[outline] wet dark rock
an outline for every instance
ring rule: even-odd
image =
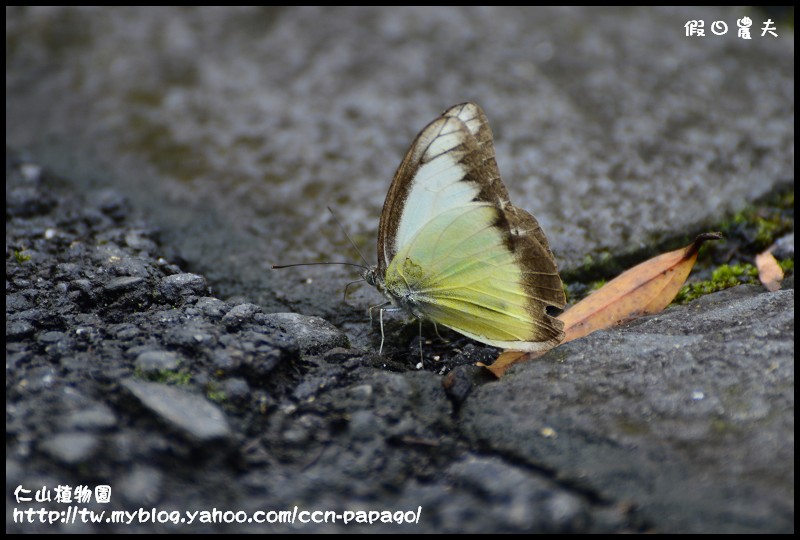
[[[110,293],[117,293],[132,290],[142,286],[145,282],[144,278],[140,277],[119,277],[111,280],[105,284],[104,289]]]
[[[199,321],[191,321],[182,325],[167,329],[164,334],[164,340],[166,344],[184,349],[190,351],[206,351],[215,344],[218,338],[219,330],[212,325]]]
[[[219,370],[226,373],[234,371],[241,365],[241,361],[243,356],[240,351],[231,350],[227,349],[217,349],[212,352],[212,359],[213,365]]]
[[[465,530],[481,530],[480,520],[492,514],[497,521],[506,523],[507,531],[526,530],[536,527],[541,532],[562,533],[585,529],[589,521],[589,509],[586,501],[551,482],[517,467],[509,465],[495,458],[470,457],[463,461],[456,462],[447,469],[446,473],[457,486],[476,493],[492,502],[491,506],[484,509],[485,515],[470,517],[463,525]]]
[[[217,298],[211,297],[202,297],[196,302],[195,307],[199,310],[211,320],[219,320],[228,312],[230,308],[228,304]]]
[[[294,337],[304,354],[311,354],[334,347],[347,347],[349,342],[345,334],[326,321],[317,317],[311,317],[293,313],[276,313],[265,315],[264,318],[269,324]]]
[[[151,254],[155,254],[157,247],[156,242],[151,239],[147,231],[137,230],[130,231],[127,231],[125,235],[125,245],[130,248],[139,251],[143,251]]]
[[[357,385],[359,386],[350,387],[349,392],[349,398],[357,403],[361,402],[363,408],[367,409],[372,407],[374,403],[373,398],[373,387],[369,384]]]
[[[351,416],[348,425],[348,429],[351,436],[356,440],[372,440],[373,434],[381,429],[383,421],[371,411],[367,410],[356,410]]]
[[[7,317],[7,320],[14,321],[25,321],[34,324],[44,320],[49,316],[40,309],[38,308],[33,308],[17,312],[12,314]]]
[[[131,276],[143,278],[149,278],[151,269],[151,263],[137,256],[132,255],[115,243],[109,242],[104,242],[96,247],[91,255],[93,259],[100,267],[101,271],[112,276]]]
[[[65,334],[62,332],[52,331],[40,333],[37,339],[41,345],[42,344],[46,346],[50,345],[55,344],[65,339]]]
[[[14,313],[27,310],[33,307],[32,302],[24,295],[20,293],[16,293],[14,294],[6,295],[6,310],[10,313]]]
[[[70,296],[71,299],[78,304],[85,305],[89,303],[93,298],[95,290],[91,281],[87,279],[79,279],[71,282],[69,289],[76,294]]]
[[[183,274],[177,274],[168,276],[162,279],[159,285],[159,290],[166,300],[171,303],[179,302],[182,298],[192,295],[196,295],[207,296],[208,291],[205,279],[201,276],[194,274],[185,273]]]
[[[6,323],[6,338],[11,340],[16,339],[20,339],[32,335],[34,331],[34,327],[30,322],[22,320],[24,321],[11,321]]]
[[[124,323],[115,325],[110,328],[111,333],[118,339],[125,341],[133,339],[141,334],[141,330],[136,326],[132,324],[128,323]]]
[[[50,195],[43,194],[41,190],[33,186],[20,186],[11,190],[6,189],[6,214],[12,217],[33,217],[39,215],[45,214],[58,204],[55,199]]]
[[[125,196],[114,190],[103,190],[97,194],[98,208],[104,213],[110,216],[116,221],[120,221],[124,219],[129,215],[131,208],[130,202]]]
[[[222,388],[227,398],[237,403],[246,403],[251,391],[250,387],[245,379],[241,378],[231,378],[224,381]]]
[[[230,309],[222,318],[223,323],[230,328],[238,328],[245,322],[252,320],[255,314],[261,312],[261,308],[254,304],[239,304]]]
[[[794,258],[794,233],[782,237],[776,241],[773,254],[777,259]]]
[[[69,354],[73,349],[74,344],[72,338],[68,337],[65,333],[57,331],[48,331],[37,334],[36,338],[38,343],[44,352],[52,359],[57,359],[66,354]]]
[[[462,365],[454,368],[443,377],[442,383],[448,396],[453,401],[455,405],[459,406],[465,401],[472,391],[472,390],[480,385],[495,379],[493,375],[485,369],[474,365]]]
[[[276,371],[281,371],[281,368],[287,369],[294,364],[298,357],[298,350],[296,346],[287,348],[280,344],[276,345],[269,343],[262,343],[255,349],[252,343],[244,343],[244,349],[239,350],[235,353],[241,360],[241,364],[248,375],[256,380],[265,381],[274,375]]]
[[[76,281],[80,278],[82,273],[79,265],[75,263],[62,263],[57,265],[56,266],[56,272],[53,278],[60,281]]]

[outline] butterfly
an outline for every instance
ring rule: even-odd
[[[475,103],[463,103],[449,108],[418,134],[398,168],[387,194],[380,219],[377,246],[378,264],[364,272],[363,278],[384,295],[392,305],[388,310],[402,310],[419,319],[432,321],[482,343],[506,349],[526,351],[542,351],[552,348],[563,339],[563,323],[546,313],[548,305],[563,309],[566,300],[556,263],[542,228],[531,214],[512,205],[497,166],[491,130],[483,110]]]

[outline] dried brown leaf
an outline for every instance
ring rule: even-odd
[[[686,247],[654,257],[628,270],[562,314],[558,318],[565,323],[565,337],[563,343],[582,337],[597,330],[607,328],[639,316],[656,313],[668,306],[682,286],[695,263],[700,246],[707,240],[722,238],[719,233],[705,233],[698,236],[693,243]]]
[[[784,277],[784,272],[771,252],[771,248],[756,256],[755,262],[759,273],[759,278],[765,288],[771,292],[778,291],[781,287],[781,282]]]
[[[523,351],[506,350],[502,352],[494,362],[488,366],[479,362],[478,364],[483,366],[493,373],[499,379],[508,368],[515,364],[523,361],[527,361],[542,355],[543,353],[527,353]]]

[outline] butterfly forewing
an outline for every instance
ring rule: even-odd
[[[462,182],[467,170],[463,160],[468,152],[474,151],[474,141],[464,129],[463,123],[453,118],[440,117],[426,127],[417,138],[398,169],[387,196],[380,222],[378,249],[379,271],[386,268],[398,250],[445,207],[469,203],[477,196],[478,186]],[[465,148],[472,142],[473,148]]]

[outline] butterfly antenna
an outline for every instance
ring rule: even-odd
[[[327,210],[328,209],[348,240],[354,248],[361,258],[365,264],[365,268],[369,268],[370,265],[357,246],[350,237],[342,223],[337,216],[330,206],[327,206]]]
[[[311,263],[300,263],[284,265],[271,265],[272,269],[281,269],[285,268],[301,266],[322,265],[344,265],[357,267],[367,271],[368,267],[360,264],[345,262],[313,262]]]

